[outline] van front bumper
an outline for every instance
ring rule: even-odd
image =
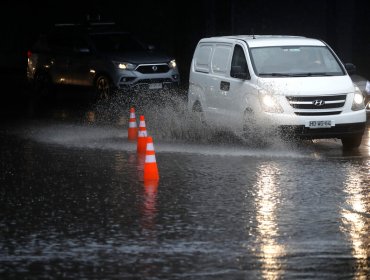
[[[306,127],[302,125],[287,125],[279,126],[279,133],[284,136],[291,136],[296,138],[305,139],[313,139],[336,138],[340,138],[347,137],[353,135],[361,135],[364,133],[366,126],[366,122],[359,123],[343,124],[338,124],[330,128],[316,128],[314,129]]]

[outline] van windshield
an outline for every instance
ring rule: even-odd
[[[322,76],[334,76],[345,75],[344,71],[337,59],[327,47],[323,46],[276,46],[272,47],[258,47],[249,49],[253,66],[256,75],[266,77],[283,77]]]

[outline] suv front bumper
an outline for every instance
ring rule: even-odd
[[[138,80],[137,82],[133,83],[120,83],[118,88],[122,90],[129,90],[133,91],[144,90],[156,90],[167,89],[176,88],[180,85],[179,81],[174,81],[170,79],[166,78],[161,78],[163,79],[148,79]]]
[[[179,73],[177,69],[170,69],[169,71],[162,73],[141,73],[137,71],[121,71],[115,76],[114,83],[117,89],[134,91],[141,90],[153,90],[173,88],[180,86],[180,77]]]

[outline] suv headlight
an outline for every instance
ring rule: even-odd
[[[350,108],[354,111],[361,110],[365,108],[364,99],[364,97],[360,89],[356,86],[355,87],[354,97],[353,99],[352,108]]]
[[[283,111],[282,107],[281,106],[273,95],[269,94],[264,91],[260,91],[260,101],[263,111],[271,113],[282,113]]]
[[[136,65],[126,62],[121,62],[113,61],[114,65],[118,68],[124,70],[134,70],[136,67]]]
[[[178,66],[177,65],[175,60],[171,60],[168,64],[168,65],[170,69],[174,69]]]

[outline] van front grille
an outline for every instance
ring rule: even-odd
[[[333,115],[337,115],[341,113],[341,111],[330,111],[328,112],[295,112],[296,115],[303,116],[316,116]]]
[[[299,96],[288,96],[286,97],[290,105],[295,109],[301,109],[322,110],[336,108],[340,108],[344,106],[346,100],[346,96],[347,95],[343,94],[342,95],[324,96],[314,96],[310,97],[304,96],[305,97]]]

